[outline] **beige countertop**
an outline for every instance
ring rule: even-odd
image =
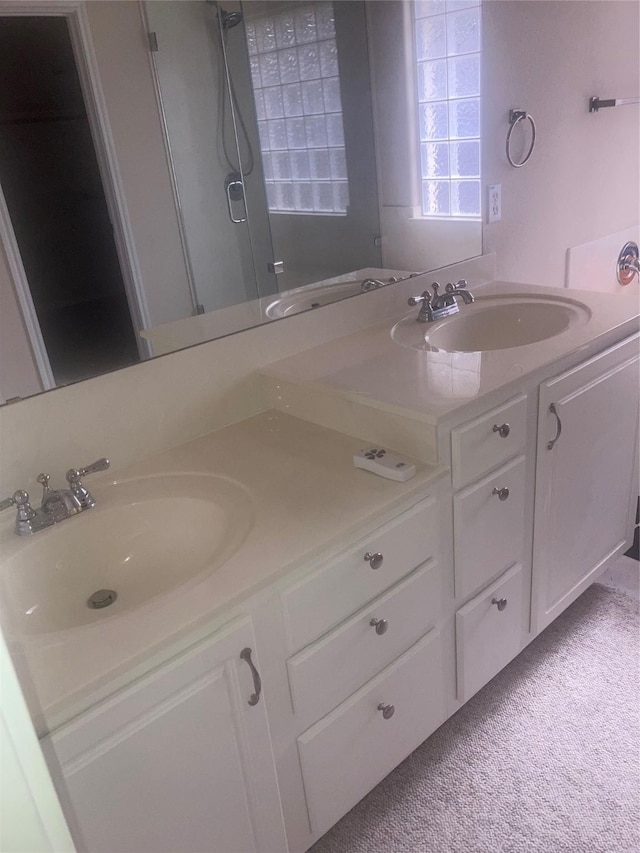
[[[630,288],[615,295],[502,282],[493,282],[471,290],[476,296],[475,306],[461,306],[460,312],[477,310],[483,299],[507,295],[520,295],[534,297],[558,297],[577,302],[586,307],[588,320],[546,340],[523,346],[479,352],[449,352],[425,349],[411,349],[396,343],[391,337],[391,327],[403,317],[417,317],[418,309],[404,308],[395,318],[272,364],[261,371],[274,383],[291,383],[311,394],[316,392],[331,393],[368,406],[434,424],[453,412],[493,391],[504,388],[567,356],[601,349],[638,330],[640,310],[637,288]]]
[[[55,633],[21,637],[11,633],[11,613],[4,619],[11,648],[21,673],[32,715],[41,734],[58,726],[143,671],[146,660],[161,661],[163,648],[171,649],[179,639],[192,634],[287,573],[326,558],[376,527],[384,519],[400,513],[423,497],[429,486],[445,475],[445,470],[418,462],[416,477],[405,483],[397,483],[354,468],[351,455],[364,444],[360,440],[271,410],[143,461],[125,471],[113,470],[92,480],[92,491],[98,504],[90,513],[100,513],[101,491],[112,483],[162,473],[211,473],[239,484],[245,491],[253,521],[246,539],[234,554],[215,571],[135,609],[126,610],[126,601],[115,601],[112,612],[91,624]],[[3,558],[8,558],[32,539],[22,540],[3,527]],[[33,535],[40,541],[60,525]],[[63,522],[68,532],[83,516]],[[85,598],[88,590],[78,589],[78,595]]]

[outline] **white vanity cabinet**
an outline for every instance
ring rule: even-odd
[[[66,798],[70,801],[77,847],[96,853],[163,853],[268,853],[287,850],[264,701],[261,696],[255,703],[256,684],[250,662],[240,656],[244,649],[251,649],[251,665],[259,667],[250,619],[241,619],[81,716],[45,739],[44,746],[53,748],[62,770]]]
[[[281,602],[289,656],[286,663],[287,703],[276,711],[279,721],[288,716],[288,727],[280,770],[283,778],[296,777],[295,785],[304,791],[295,808],[305,808],[308,828],[306,834],[293,817],[288,825],[291,850],[303,850],[325,832],[445,721],[449,687],[453,680],[452,656],[445,653],[442,625],[446,618],[445,597],[452,584],[450,563],[439,547],[445,507],[438,490],[339,554],[281,591]],[[285,815],[291,815],[292,806],[285,805]]]
[[[451,430],[452,484],[459,489],[453,496],[455,597],[458,609],[455,616],[456,651],[456,689],[458,702],[465,702],[515,657],[522,647],[528,627],[528,608],[524,592],[529,589],[528,578],[529,561],[525,561],[525,505],[531,490],[528,459],[531,455],[531,440],[528,436],[529,398],[524,394],[518,394],[498,406]]]
[[[638,422],[639,336],[636,335],[544,383],[540,389],[535,508],[533,614],[536,633],[543,629],[591,583],[606,559],[624,550],[631,527],[631,518],[638,484],[637,463]]]

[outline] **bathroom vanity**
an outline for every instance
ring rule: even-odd
[[[435,348],[427,339],[434,329],[415,329],[401,300],[396,318],[271,365],[261,373],[270,410],[95,481],[95,519],[124,512],[140,487],[151,503],[173,477],[197,477],[202,496],[219,510],[226,543],[211,563],[216,569],[169,573],[162,594],[154,594],[152,572],[147,593],[130,606],[124,594],[106,611],[85,611],[70,620],[63,607],[47,611],[37,631],[29,633],[16,610],[6,612],[17,661],[24,659],[33,684],[32,710],[80,847],[92,851],[305,851],[385,776],[519,653],[628,547],[637,479],[639,326],[635,299],[495,283],[479,289],[472,311],[503,305],[564,303],[567,323],[543,340],[483,351]],[[403,484],[352,467],[352,453],[365,446],[392,448],[414,460],[418,473]],[[8,602],[30,600],[17,579],[35,545],[13,538],[3,559]],[[80,568],[70,571],[69,592],[86,599]],[[76,519],[37,537],[71,537]],[[526,329],[526,317],[509,308],[511,320]],[[189,563],[189,544],[174,558]]]

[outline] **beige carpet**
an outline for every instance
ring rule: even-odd
[[[366,797],[312,848],[313,853],[468,853],[637,853],[640,849],[639,791],[640,785],[638,667],[639,655],[638,602],[598,583],[590,588],[516,659]]]

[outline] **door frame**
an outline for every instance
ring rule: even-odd
[[[34,0],[0,1],[0,17],[16,16],[25,17],[64,17],[68,22],[70,37],[109,215],[111,220],[116,249],[139,354],[143,360],[151,356],[150,343],[139,335],[140,331],[151,326],[149,312],[132,229],[103,90],[101,83],[85,2],[81,0],[48,0],[44,3]],[[35,312],[29,293],[29,300],[23,299],[25,286],[28,292],[28,279],[19,276],[14,281],[22,309],[30,300],[33,316],[24,315],[34,351],[39,349],[38,337],[44,347],[40,331],[35,337],[30,334]],[[8,212],[3,204],[4,209],[0,209],[0,221]],[[6,239],[6,220],[3,233],[0,229],[0,238]]]
[[[56,384],[38,318],[36,312],[26,273],[2,188],[0,183],[0,244],[4,250],[15,291],[43,391],[50,390],[56,387]]]

